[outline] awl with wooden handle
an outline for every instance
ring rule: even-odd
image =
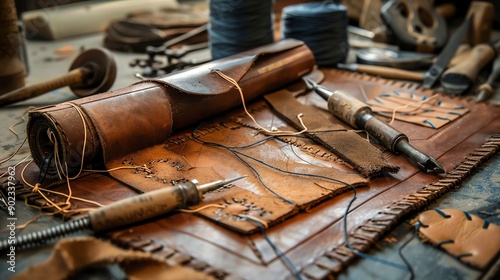
[[[463,94],[474,82],[478,74],[484,66],[493,60],[496,54],[492,46],[488,44],[479,44],[473,48],[469,56],[458,64],[446,70],[440,80],[441,84],[445,89],[447,93],[454,94]]]
[[[39,245],[51,239],[59,237],[82,230],[90,229],[96,232],[101,232],[109,230],[139,222],[165,214],[179,207],[186,206],[196,205],[201,202],[203,198],[203,194],[216,190],[232,182],[247,177],[245,176],[223,180],[219,180],[201,185],[198,185],[198,181],[194,180],[145,193],[114,202],[110,204],[91,211],[84,217],[78,218],[48,229],[16,237],[15,245],[17,249]],[[10,247],[10,241],[4,240],[0,244],[0,252]]]
[[[312,89],[328,102],[328,108],[330,112],[353,127],[366,130],[370,135],[379,141],[382,145],[395,154],[403,154],[415,165],[423,172],[441,174],[445,172],[442,166],[434,159],[418,150],[410,144],[407,136],[384,122],[375,117],[370,107],[359,100],[341,91],[332,91],[322,86],[307,78],[303,78],[307,88]]]

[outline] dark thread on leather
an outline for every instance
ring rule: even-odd
[[[471,253],[462,253],[464,254],[460,254],[455,257],[458,259],[460,259],[464,257],[473,256],[473,254]]]
[[[429,226],[423,223],[419,220],[418,219],[416,226],[418,228],[422,227],[424,228],[428,228]]]
[[[455,242],[452,240],[443,240],[445,241],[441,241],[436,244],[436,247],[441,248],[442,248],[442,245],[448,244],[452,244]]]
[[[369,230],[378,233],[373,235],[373,239],[369,244],[373,244],[380,239],[394,227],[396,223],[412,212],[421,210],[446,193],[454,189],[459,187],[462,182],[466,178],[483,163],[496,154],[500,147],[500,134],[494,134],[480,147],[474,150],[465,160],[465,164],[460,164],[441,179],[424,187],[415,193],[405,197],[400,201],[395,202],[386,208],[394,209],[402,203],[408,203],[412,205],[407,208],[400,210],[399,214],[391,219],[384,218],[380,220],[375,217],[367,220],[363,225],[356,228],[349,234],[349,239],[355,249],[359,251],[367,251],[372,245],[361,248],[354,246],[354,242],[359,239],[355,235],[360,232]],[[354,261],[356,256],[343,242],[343,244],[327,249],[325,253],[315,258],[313,262],[303,268],[302,272],[309,271],[317,271],[317,269],[322,269],[323,273],[323,278],[340,273],[347,265]],[[316,262],[324,257],[338,261],[338,267],[329,268],[328,270],[320,268]],[[422,195],[427,197],[427,199],[419,199]],[[467,158],[471,159],[472,155],[475,160],[467,160]],[[421,224],[422,228],[427,226]]]
[[[469,213],[465,211],[463,211],[467,219],[467,220],[471,221],[472,219]]]
[[[484,220],[484,223],[482,228],[485,229],[487,229],[489,226],[489,222],[486,220]]]
[[[450,215],[449,215],[436,208],[437,209],[432,209],[443,217],[445,218],[449,218],[452,216]]]

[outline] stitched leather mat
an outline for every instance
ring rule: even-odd
[[[358,189],[358,198],[354,203],[348,216],[348,228],[352,245],[361,250],[366,249],[410,212],[420,209],[448,191],[458,186],[482,161],[496,153],[500,144],[500,129],[499,108],[462,99],[440,96],[444,100],[458,102],[470,109],[469,113],[437,130],[427,127],[397,121],[392,125],[409,136],[413,145],[437,159],[449,173],[443,178],[421,173],[404,158],[385,152],[384,157],[393,165],[402,167],[398,173],[371,180],[369,186]],[[182,213],[175,213],[151,222],[117,231],[108,235],[111,239],[125,246],[153,252],[174,262],[194,267],[221,278],[232,276],[255,279],[283,279],[291,275],[286,266],[268,245],[260,233],[245,235],[232,229],[232,224],[252,224],[246,221],[233,220],[223,225],[215,220],[227,213],[218,213],[216,209],[203,214],[215,219],[211,220],[197,215]],[[301,195],[312,201],[296,209],[288,209],[289,203],[279,204],[280,200],[261,191],[254,178],[233,183],[238,187],[247,190],[239,192],[233,187],[211,194],[207,198],[233,205],[242,204],[243,199],[253,198],[251,192],[262,195],[267,199],[255,201],[255,208],[262,208],[264,214],[268,206],[278,202],[280,212],[268,216],[276,215],[277,223],[267,231],[270,238],[308,278],[320,279],[339,271],[354,259],[354,255],[344,246],[342,226],[342,218],[348,202],[352,197],[352,192],[345,192],[329,199],[329,186],[317,187],[315,192],[325,192],[324,198],[309,199],[310,186],[304,191],[295,185],[292,190],[277,189],[283,195],[291,193],[289,198],[299,203]],[[345,174],[353,174],[351,170],[329,152],[307,139],[281,136],[286,142],[274,139],[266,142],[261,151],[266,153],[279,152],[277,159],[299,155],[292,168],[303,169],[306,163],[319,163],[334,166]],[[329,88],[347,90],[361,99],[363,95],[360,84],[369,99],[385,91],[408,90],[430,95],[434,93],[415,86],[336,70],[324,70],[325,78],[323,85]],[[104,203],[136,194],[133,190],[106,176],[93,174],[72,182],[74,195],[96,200]],[[240,110],[206,122],[198,132],[201,140],[213,141],[216,134],[231,136],[227,131],[232,129],[246,132],[241,134],[236,133],[237,138],[219,137],[228,145],[238,144],[239,138],[255,135],[256,131],[242,125],[249,122],[243,118]],[[190,142],[191,130],[167,138],[164,151],[175,152],[185,161],[183,167],[194,166],[196,161],[188,152],[198,155],[200,149],[208,149],[222,157],[222,161],[229,160],[230,155],[222,155],[222,151],[198,143],[186,145],[183,141]],[[269,114],[273,114],[265,103],[259,101],[252,104],[258,122],[270,122],[281,129],[287,129],[286,123],[273,115],[269,121]],[[209,179],[231,176],[232,165],[209,166],[201,158],[199,164],[209,170]],[[325,102],[313,93],[298,97],[301,102],[325,109]],[[284,186],[291,181],[287,174],[269,172],[273,179],[263,180],[287,182],[275,186]],[[255,155],[260,152],[257,146],[245,152]],[[266,168],[261,163],[252,162],[260,171]],[[157,154],[150,160],[159,160]],[[55,188],[63,191],[65,186]]]

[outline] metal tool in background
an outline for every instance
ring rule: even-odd
[[[491,98],[494,94],[495,88],[495,82],[499,79],[500,75],[500,56],[498,53],[497,56],[493,64],[492,70],[485,83],[481,84],[478,88],[478,92],[475,98],[477,102],[482,102],[486,101]],[[500,42],[499,40],[499,44],[500,46]]]
[[[384,77],[384,78],[397,79],[409,80],[418,81],[422,81],[424,77],[424,74],[419,72],[411,71],[389,67],[381,66],[370,65],[354,64],[336,64],[339,69],[362,72],[367,74]]]
[[[370,107],[357,99],[341,91],[332,91],[322,86],[307,78],[303,78],[307,88],[313,90],[328,102],[329,111],[353,127],[366,130],[370,135],[379,141],[382,145],[395,154],[402,154],[406,157],[423,172],[439,174],[445,173],[443,167],[434,159],[418,150],[410,144],[407,136],[375,117]]]
[[[496,55],[496,52],[492,46],[488,44],[479,44],[472,49],[468,57],[456,65],[449,68],[445,71],[440,79],[441,85],[447,93],[451,94],[460,95],[466,92],[474,83],[480,71],[489,63],[493,60]]]
[[[354,26],[350,25],[347,27],[348,35],[348,42],[351,47],[356,48],[373,48],[387,50],[398,51],[400,47],[396,45],[392,45],[380,42],[375,41],[375,33],[371,31]]]
[[[140,58],[134,59],[129,65],[132,67],[139,67],[143,69],[142,73],[139,75],[146,77],[154,77],[191,67],[210,61],[210,58],[207,59],[184,61],[180,59],[189,53],[209,48],[208,42],[204,42],[191,45],[185,45],[177,49],[171,48],[174,46],[207,32],[208,24],[203,25],[175,38],[169,40],[159,47],[155,47],[151,46],[146,48],[146,52],[148,56],[146,59]],[[158,60],[157,56],[163,56],[164,60]]]
[[[471,17],[468,17],[453,34],[444,48],[441,52],[437,60],[424,75],[423,84],[424,88],[432,88],[441,75],[448,66],[451,60],[455,54],[459,46],[463,40],[466,36],[471,25]]]
[[[433,52],[441,48],[446,43],[447,33],[446,23],[444,19],[432,6],[431,1],[423,0],[391,0],[382,5],[380,13],[381,17],[392,35],[387,38],[394,38],[402,48],[409,50],[414,50],[420,52]]]
[[[145,193],[118,201],[91,211],[84,217],[75,219],[51,228],[21,236],[17,236],[14,246],[18,249],[43,244],[49,240],[67,235],[81,230],[90,229],[96,232],[101,232],[147,220],[169,212],[180,206],[190,206],[199,204],[203,198],[203,194],[216,190],[226,185],[235,181],[247,177],[245,176],[239,177],[207,183],[202,185],[198,185],[198,181],[194,180],[168,187]],[[6,239],[0,243],[0,251],[4,251],[11,246]]]
[[[397,51],[378,48],[367,48],[356,51],[357,62],[361,64],[373,65],[409,70],[415,70],[425,68],[431,66],[435,55],[426,53],[422,53],[406,51]]]
[[[100,48],[95,48],[84,51],[77,56],[72,63],[67,74],[50,80],[22,87],[4,94],[0,98],[0,106],[4,106],[10,104],[38,96],[51,91],[62,87],[69,86],[72,92],[79,97],[84,97],[107,91],[114,83],[116,76],[116,64],[113,56],[108,50]]]

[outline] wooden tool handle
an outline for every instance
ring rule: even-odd
[[[469,9],[466,17],[473,16],[472,26],[469,31],[468,42],[471,46],[475,46],[479,44],[485,43],[490,41],[492,30],[492,26],[495,13],[493,4],[488,2],[482,1],[472,1],[469,7]]]
[[[34,84],[20,88],[5,94],[0,97],[0,106],[4,106],[13,103],[35,97],[54,90],[63,87],[82,83],[83,79],[83,72],[81,68],[77,68],[72,70],[66,74],[62,76],[46,81]]]
[[[380,76],[385,78],[400,79],[406,80],[423,81],[424,74],[422,73],[404,70],[386,67],[366,65],[358,65],[357,70],[368,74]]]
[[[443,75],[443,80],[446,75],[451,74],[459,74],[464,76],[470,79],[470,81],[474,81],[476,79],[477,75],[482,68],[489,62],[494,58],[495,54],[494,50],[490,45],[484,44],[480,44],[473,48],[469,56],[456,65],[452,67],[445,71]]]

